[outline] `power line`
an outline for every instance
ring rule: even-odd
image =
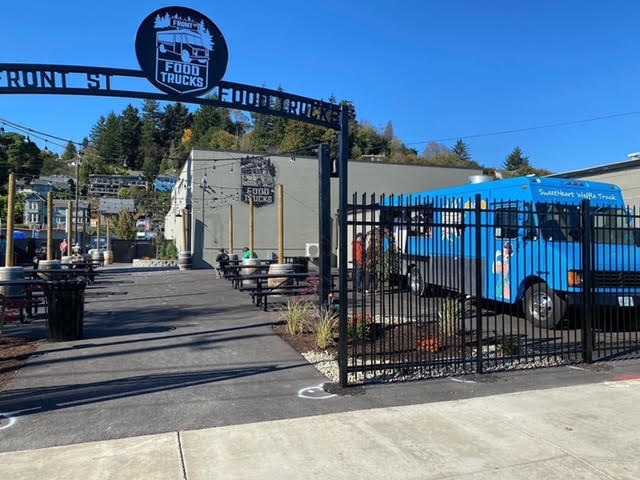
[[[443,138],[414,142],[405,143],[405,145],[410,145],[425,144],[431,142],[438,142],[451,141],[455,140],[493,136],[529,131],[581,124],[597,121],[634,115],[640,114],[640,111],[631,111],[629,112],[605,115],[578,120],[567,121],[514,129],[489,132]]]
[[[35,136],[40,135],[44,136],[48,138],[55,139],[80,146],[84,145],[80,142],[78,142],[44,132],[12,122],[3,118],[0,118],[0,123],[7,125],[19,130],[23,131],[27,131]],[[63,145],[64,148],[67,145]]]

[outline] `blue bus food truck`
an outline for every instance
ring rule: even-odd
[[[620,188],[615,185],[588,181],[528,176],[466,185],[438,190],[405,194],[386,199],[381,210],[381,223],[393,236],[403,282],[417,295],[424,295],[431,284],[475,296],[476,265],[481,265],[482,298],[521,306],[527,320],[540,328],[555,328],[559,325],[569,305],[583,303],[583,244],[591,244],[591,290],[590,305],[636,306],[640,300],[640,252],[638,231],[635,227],[635,218],[625,206]],[[584,200],[589,200],[589,216],[592,227],[585,238],[582,207]],[[476,210],[476,198],[480,198],[480,208]],[[476,219],[476,211],[480,212],[480,220]]]

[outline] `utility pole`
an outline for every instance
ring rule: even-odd
[[[75,227],[74,232],[75,230],[75,243],[78,244],[78,206],[79,184],[79,166],[82,156],[82,151],[80,151],[76,160],[76,170],[75,201],[75,218],[74,223]]]

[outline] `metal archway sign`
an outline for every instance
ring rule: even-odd
[[[215,23],[201,13],[185,7],[164,7],[149,14],[140,25],[136,37],[136,52],[141,70],[69,65],[0,63],[0,94],[36,94],[123,97],[211,105],[282,117],[325,127],[339,131],[338,174],[339,180],[339,268],[342,276],[339,285],[340,299],[347,299],[347,172],[349,136],[348,127],[349,113],[347,108],[336,104],[276,90],[230,82],[222,80],[228,62],[228,49],[225,39]],[[340,335],[339,354],[340,385],[347,386],[347,335]],[[140,79],[145,78],[164,93],[134,90],[120,86],[124,79]],[[340,332],[347,332],[347,310],[343,307],[340,311]],[[322,252],[330,250],[330,239],[320,238]],[[321,222],[330,223],[329,209],[321,214]]]

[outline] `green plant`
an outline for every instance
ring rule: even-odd
[[[174,243],[169,243],[166,247],[164,254],[166,256],[172,259],[176,259],[178,257],[178,253],[177,248]]]
[[[322,308],[318,313],[318,317],[313,325],[313,329],[316,339],[316,344],[318,348],[325,349],[330,345],[334,344],[333,337],[338,318],[337,314],[328,309]]]
[[[446,340],[454,336],[456,332],[458,322],[463,316],[466,308],[459,298],[448,297],[443,299],[437,314],[439,319],[439,329],[440,343],[444,344]]]
[[[347,334],[350,341],[370,338],[372,330],[371,321],[371,315],[367,313],[359,313],[354,316],[349,318],[347,326]]]
[[[512,356],[517,355],[520,351],[521,346],[520,343],[520,339],[516,336],[503,336],[497,342],[505,356]]]
[[[308,330],[310,325],[310,318],[313,307],[312,303],[296,299],[288,300],[287,309],[284,314],[284,319],[289,333],[296,336],[301,334]]]

